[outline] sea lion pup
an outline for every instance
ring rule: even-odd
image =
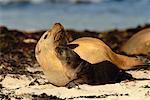
[[[47,78],[50,82],[51,83],[57,86],[64,86],[69,83],[69,82],[75,78],[72,74],[75,72],[74,70],[70,69],[66,66],[65,66],[57,55],[56,48],[60,46],[62,46],[66,47],[67,45],[73,47],[75,44],[74,52],[76,52],[80,57],[82,59],[92,64],[96,64],[105,61],[109,61],[114,64],[119,68],[124,69],[129,69],[136,65],[142,64],[143,63],[139,61],[134,58],[131,58],[129,57],[116,54],[106,45],[100,40],[95,38],[90,38],[84,37],[86,38],[80,38],[74,41],[69,44],[68,41],[67,35],[65,31],[63,26],[59,23],[55,23],[51,29],[44,33],[38,42],[36,46],[35,53],[36,58],[38,62],[43,69],[45,71],[42,71],[46,74]],[[69,74],[69,78],[66,74],[70,73],[71,73],[71,75]],[[71,61],[74,62],[74,60]]]
[[[125,72],[120,70],[117,66],[112,63],[108,61],[103,61],[99,63],[95,64],[91,64],[88,62],[82,59],[81,59],[79,55],[69,48],[65,46],[59,46],[57,47],[56,48],[56,54],[58,58],[64,66],[64,69],[66,69],[66,75],[70,80],[71,81],[67,84],[65,85],[68,87],[73,87],[77,85],[77,84],[81,84],[85,83],[91,85],[96,85],[110,83],[114,83],[119,82],[125,79],[132,79],[132,76],[129,74],[125,73]]]
[[[142,30],[137,33],[134,35],[121,47],[121,51],[122,51],[129,55],[136,55],[140,54],[149,55],[150,57],[150,28],[148,28],[143,30]]]

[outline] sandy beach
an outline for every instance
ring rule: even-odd
[[[150,69],[141,69],[137,70],[127,71],[129,73],[134,77],[140,79],[138,80],[130,81],[126,80],[119,83],[93,86],[85,84],[79,86],[74,88],[69,89],[65,87],[57,87],[50,84],[43,73],[41,68],[37,62],[35,58],[34,50],[36,44],[40,37],[46,30],[37,31],[33,32],[27,32],[13,29],[9,29],[4,26],[0,26],[0,89],[0,99],[5,100],[14,100],[18,99],[25,100],[39,100],[62,99],[74,99],[79,100],[92,99],[115,100],[150,100],[150,80],[144,80],[146,79],[150,79]],[[145,28],[150,28],[150,25],[145,25],[143,26],[139,26],[135,28],[125,29],[127,30],[121,30],[115,29],[110,31],[100,32],[89,31],[87,30],[83,31],[67,30],[68,34],[72,36],[73,40],[81,37],[85,37],[85,36],[98,38],[105,42],[113,51],[117,53],[124,54],[120,50],[121,45],[127,41],[133,34]],[[149,56],[143,55],[143,57],[150,58]],[[138,55],[133,55],[136,56]]]

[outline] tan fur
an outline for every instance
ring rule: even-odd
[[[61,46],[66,46],[66,45],[68,42],[67,35],[62,25],[58,23],[55,23],[51,29],[44,33],[38,42],[36,46],[35,53],[36,58],[40,65],[43,69],[43,71],[47,77],[48,80],[53,84],[59,86],[64,86],[74,79],[76,79],[77,75],[76,76],[78,69],[79,68],[86,65],[82,65],[79,67],[75,68],[70,68],[73,67],[77,67],[75,66],[69,66],[69,64],[66,64],[60,60],[61,57],[59,58],[56,52],[56,47]],[[79,46],[74,49],[74,50],[82,59],[94,64],[95,63],[96,63],[108,60],[117,65],[119,68],[124,69],[128,69],[135,65],[141,64],[141,62],[129,57],[116,54],[105,44],[100,40],[98,39],[92,38],[88,38],[84,37],[86,38],[81,38],[76,40],[71,43],[74,44],[79,44]],[[84,79],[83,77],[82,82]]]
[[[135,66],[135,65],[139,65],[144,63],[140,61],[135,58],[117,54],[112,51],[105,43],[98,39],[89,37],[82,37],[84,38],[80,38],[70,43],[71,44],[78,44],[79,46],[74,49],[75,52],[79,55],[80,55],[81,58],[93,64],[107,60],[110,61],[118,66],[119,68],[127,70],[125,69],[133,69],[131,68]]]
[[[150,28],[146,29],[145,29],[139,32],[134,35],[122,46],[121,50],[126,53],[130,55],[139,54],[141,54],[150,55]]]
[[[69,76],[65,74],[72,74],[72,71],[67,69],[66,68],[57,57],[56,55],[55,48],[59,45],[64,45],[68,42],[67,41],[62,35],[66,35],[62,32],[59,31],[64,29],[63,26],[62,27],[59,23],[55,23],[53,27],[43,34],[39,41],[38,42],[36,46],[36,48],[35,52],[36,58],[40,65],[43,69],[44,71],[44,75],[45,73],[47,77],[50,82],[55,85],[60,86],[64,86],[71,80],[70,77],[67,77]],[[46,39],[43,38],[46,36]],[[59,40],[59,38],[61,39],[63,40]],[[61,38],[59,37],[62,36]],[[54,39],[55,37],[55,41]],[[69,75],[70,76],[72,75]]]

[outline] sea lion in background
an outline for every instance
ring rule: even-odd
[[[79,62],[82,58],[82,60],[88,62],[90,66],[91,65],[98,64],[104,61],[105,61],[112,63],[107,67],[106,65],[106,71],[110,66],[110,72],[111,74],[112,70],[111,64],[114,64],[120,69],[130,69],[134,68],[135,65],[143,64],[144,63],[134,58],[129,57],[121,55],[119,55],[115,53],[105,44],[100,40],[95,38],[91,38],[83,37],[85,38],[80,38],[74,41],[69,44],[68,41],[67,35],[65,31],[63,26],[59,23],[55,23],[51,29],[44,33],[38,42],[36,46],[35,54],[36,58],[40,65],[43,69],[43,72],[46,74],[47,78],[50,82],[51,83],[57,86],[64,86],[76,78],[78,70],[74,69],[73,68],[77,66],[76,63],[78,60],[79,58]],[[74,45],[74,52],[76,53],[74,56],[74,53],[71,53],[71,56],[73,56],[71,64],[71,66],[69,66],[65,63],[62,62],[62,58],[61,60],[59,56],[58,58],[58,53],[56,48],[57,48],[60,46],[67,47],[68,44],[68,47],[73,47]],[[85,69],[87,65],[83,63],[79,66],[84,66]],[[93,71],[97,71],[97,74],[101,74],[102,73],[96,70],[95,70]],[[102,64],[98,69],[101,69],[101,66],[104,66],[104,64]],[[84,79],[86,80],[86,78],[82,78],[81,84],[83,80]],[[77,55],[81,57],[77,58]],[[92,67],[88,67],[86,68],[90,68]],[[93,67],[96,68],[97,70],[97,67]],[[92,79],[95,80],[97,79]]]
[[[150,28],[148,28],[143,30],[142,30],[137,33],[134,35],[121,47],[121,51],[122,51],[129,55],[136,55],[140,54],[149,55],[150,57]]]

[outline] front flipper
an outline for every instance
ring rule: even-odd
[[[67,47],[71,48],[69,49],[74,49],[80,45],[78,44],[67,44]]]
[[[77,87],[77,89],[80,89],[78,82],[77,84],[75,80],[72,80],[74,81],[70,81],[68,84],[67,83],[65,87],[67,87],[69,89]]]
[[[90,67],[91,68],[90,66],[91,64],[83,60],[78,64],[80,65],[77,65],[76,69],[74,71],[74,77],[75,79],[69,82],[66,86],[66,87],[71,88],[78,87],[78,89],[80,89],[78,85],[81,84],[88,83],[88,80],[87,75],[90,75],[89,71],[90,72],[91,71]]]

